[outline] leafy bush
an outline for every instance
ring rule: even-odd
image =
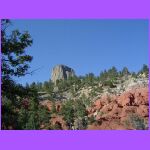
[[[146,130],[146,125],[144,119],[140,117],[137,115],[132,115],[129,117],[129,121],[132,126],[137,130]]]
[[[105,86],[110,86],[108,87],[112,88],[116,87],[111,80],[107,80],[103,82],[104,87]]]
[[[93,124],[95,121],[95,120],[94,116],[91,116],[91,118],[90,116],[88,120],[89,124]]]

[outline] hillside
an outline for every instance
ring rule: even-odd
[[[72,68],[68,67],[64,65],[60,65],[53,68],[51,77],[53,77],[52,80],[46,81],[43,83],[36,83],[28,84],[24,87],[14,84],[15,88],[19,93],[15,96],[14,94],[14,101],[12,101],[6,97],[2,96],[2,129],[26,129],[61,130],[148,130],[149,107],[148,94],[149,93],[148,88],[149,81],[148,78],[148,74],[149,68],[144,64],[142,68],[138,73],[128,71],[128,68],[124,67],[120,72],[114,67],[107,70],[102,71],[99,76],[96,76],[92,73],[87,74],[84,76],[77,76]]]
[[[49,123],[53,126],[59,129],[122,129],[148,129],[148,122],[149,112],[148,108],[149,104],[148,99],[148,75],[142,71],[137,74],[126,72],[123,74],[116,72],[111,68],[108,72],[102,73],[100,77],[96,77],[92,74],[89,74],[84,77],[78,77],[76,76],[69,78],[57,81],[57,84],[53,84],[50,80],[49,84],[51,87],[44,90],[44,88],[41,90],[44,92],[39,91],[40,96],[39,97],[40,105],[46,107],[50,112],[55,111],[53,112]],[[44,128],[44,125],[41,127]]]

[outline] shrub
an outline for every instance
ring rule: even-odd
[[[140,117],[137,115],[132,115],[129,117],[129,121],[132,126],[137,130],[146,130],[146,125],[144,119]]]
[[[95,120],[94,116],[89,117],[89,121],[88,119],[89,124],[93,124],[95,121]]]
[[[116,87],[111,80],[107,80],[103,82],[104,87],[105,86],[110,86],[108,87],[112,88]]]

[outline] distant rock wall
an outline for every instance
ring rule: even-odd
[[[62,80],[69,79],[67,78],[71,77],[75,76],[75,71],[71,68],[67,66],[63,65],[57,65],[52,69],[51,78],[52,82],[56,83],[56,81],[61,79]]]

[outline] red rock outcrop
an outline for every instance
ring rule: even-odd
[[[52,107],[54,106],[55,107],[57,112],[59,112],[61,109],[61,102],[53,102],[49,100],[44,100],[40,102],[40,106],[41,105],[45,107],[50,111],[52,111]]]
[[[134,126],[136,119],[138,118],[141,123],[146,122],[146,126],[148,126],[149,109],[148,92],[148,87],[143,88],[143,87],[139,88],[135,88],[129,91],[127,91],[118,96],[119,95],[111,95],[113,94],[108,95],[104,95],[99,99],[93,102],[92,106],[87,108],[88,116],[88,118],[94,117],[94,123],[89,124],[87,128],[89,130],[129,130],[138,129],[138,128]],[[52,126],[58,126],[63,129],[68,129],[67,125],[62,116],[54,114],[53,114],[50,121]],[[49,100],[41,101],[41,105],[46,106],[51,112],[53,103]],[[56,111],[58,112],[61,110],[62,102],[57,101],[59,102],[55,102]],[[147,127],[143,128],[147,130]],[[133,118],[135,115],[135,119]]]
[[[60,131],[61,129],[65,130],[69,129],[68,128],[65,121],[64,121],[63,117],[55,114],[54,113],[51,117],[51,120],[50,121],[52,126],[57,127],[59,126]]]
[[[49,100],[44,100],[40,102],[40,106],[41,105],[45,107],[50,111],[52,110],[52,105],[53,105],[51,101]]]
[[[135,129],[135,128],[132,124],[131,116],[133,116],[137,117],[142,120],[142,119],[147,122],[148,122],[149,112],[149,107],[148,109],[149,104],[148,99],[148,87],[142,88],[144,87],[140,88],[136,88],[129,91],[127,91],[123,93],[119,96],[113,95],[105,96],[107,95],[102,96],[100,99],[96,100],[90,109],[88,117],[89,116],[90,118],[91,116],[95,117],[96,123],[93,123],[94,124],[88,126],[88,129],[94,130],[105,129],[117,130],[122,129]],[[99,124],[96,122],[101,122],[101,124]]]

